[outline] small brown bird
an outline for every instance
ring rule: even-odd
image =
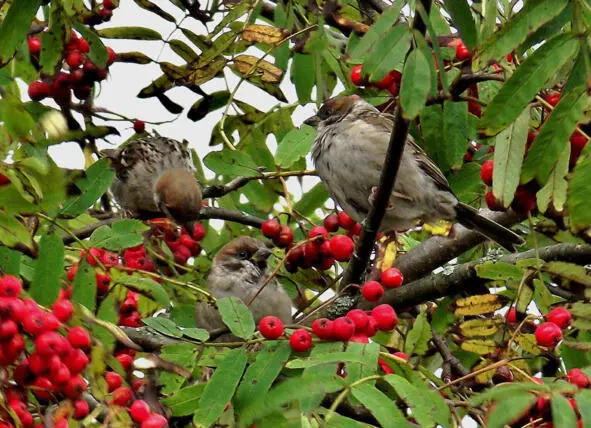
[[[267,260],[271,252],[262,241],[246,236],[242,236],[231,241],[221,248],[214,258],[207,280],[207,287],[210,293],[216,298],[231,297],[238,297],[247,305],[269,276]],[[256,324],[265,316],[273,315],[279,318],[285,323],[291,323],[292,319],[291,310],[292,306],[290,298],[278,282],[272,279],[249,306]],[[220,328],[225,326],[218,311],[213,304],[199,302],[196,308],[197,327],[203,328],[209,331]]]
[[[312,158],[318,172],[329,193],[350,216],[358,222],[363,221],[369,213],[379,181],[394,123],[392,115],[382,113],[355,94],[347,97],[337,97],[327,100],[315,115],[303,122],[316,128],[317,132],[312,151]],[[473,229],[510,250],[523,242],[522,238],[510,230],[482,216],[473,208],[459,201],[452,191],[443,173],[418,145],[408,136],[388,208],[379,230],[405,229],[415,226],[418,221],[428,223],[438,220],[456,221],[468,228]]]
[[[202,198],[201,188],[194,174],[194,169],[187,143],[157,136],[136,139],[119,148],[102,150],[101,154],[109,159],[116,174],[111,187],[114,197],[122,208],[132,217],[150,218],[163,214],[182,224],[199,218]]]

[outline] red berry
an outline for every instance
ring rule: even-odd
[[[107,9],[103,7],[104,8],[102,8],[98,10],[98,14],[102,19],[104,22],[109,21],[112,17],[113,13],[112,10],[108,9]]]
[[[349,341],[359,343],[365,343],[365,344],[369,343],[369,337],[362,333],[355,333],[350,337]]]
[[[312,325],[312,331],[314,335],[323,340],[332,340],[333,336],[334,325],[333,321],[326,318],[315,319]]]
[[[261,226],[261,231],[266,238],[274,239],[279,236],[279,234],[281,231],[281,224],[275,219],[271,219],[264,222]]]
[[[67,428],[69,427],[69,423],[67,418],[61,418],[57,420],[54,423],[53,427],[56,428]]]
[[[282,321],[278,317],[272,316],[264,316],[258,324],[258,328],[264,338],[273,340],[279,338],[283,334],[284,330],[284,326]]]
[[[110,275],[109,275],[105,273],[96,273],[95,276],[95,280],[97,287],[97,293],[100,295],[106,294],[106,293],[109,289],[110,282],[111,280]]]
[[[79,51],[83,53],[87,53],[90,51],[90,47],[87,41],[83,38],[79,38],[76,42],[76,46]]]
[[[394,370],[388,365],[386,361],[381,358],[378,358],[378,364],[382,370],[386,374],[390,374],[394,373]]]
[[[570,313],[566,308],[562,307],[556,307],[549,312],[546,316],[546,320],[555,324],[562,329],[567,328],[572,322],[572,317]]]
[[[387,89],[389,93],[390,93],[392,97],[396,97],[397,96],[399,92],[400,86],[399,84],[393,83]]]
[[[381,282],[384,287],[389,288],[397,288],[401,286],[403,282],[403,276],[400,270],[394,267],[390,267],[381,273]]]
[[[273,239],[273,242],[279,247],[283,248],[287,247],[293,243],[294,237],[292,230],[289,226],[283,225],[281,227],[279,235]]]
[[[375,318],[378,330],[383,331],[389,331],[395,328],[397,324],[398,320],[395,310],[391,306],[386,304],[382,304],[377,306],[373,309],[371,314],[373,318]]]
[[[477,117],[481,117],[482,113],[482,108],[480,104],[474,101],[468,101],[468,112]]]
[[[485,195],[485,201],[488,208],[493,211],[505,211],[505,208],[501,205],[499,201],[497,201],[492,191],[487,191]]]
[[[173,254],[175,262],[176,263],[180,265],[184,265],[191,256],[191,252],[190,249],[182,245],[180,245],[174,252]]]
[[[362,65],[357,65],[352,68],[350,75],[351,80],[354,85],[359,86],[364,85],[364,80],[362,76]]]
[[[341,261],[348,261],[351,257],[355,248],[355,245],[353,241],[350,237],[342,235],[334,235],[330,240],[330,250],[331,254],[336,260]]]
[[[290,345],[291,349],[297,352],[303,352],[307,351],[311,348],[312,344],[312,336],[307,330],[303,329],[296,329],[292,334],[289,340]]]
[[[83,60],[82,54],[77,51],[73,51],[68,54],[68,55],[66,59],[66,62],[71,69],[75,69],[79,68],[82,64]]]
[[[517,190],[516,190],[514,199],[511,206],[512,206],[513,210],[520,214],[524,215],[536,208],[537,202],[536,195],[532,192],[526,187],[522,186],[518,186]]]
[[[88,349],[91,343],[91,339],[89,334],[87,330],[80,326],[76,326],[71,328],[68,333],[68,340],[73,347],[83,349]]]
[[[41,39],[38,37],[29,37],[27,41],[28,49],[30,54],[32,55],[36,55],[40,53],[41,47]]]
[[[4,174],[0,174],[0,186],[3,186],[11,183],[10,179],[6,176]]]
[[[17,278],[11,275],[5,275],[0,278],[0,297],[18,297],[22,291],[22,285],[21,281]]]
[[[328,230],[321,226],[315,226],[310,230],[309,237],[311,238],[322,237],[317,241],[322,242],[322,240],[329,238],[328,237]]]
[[[552,322],[545,322],[539,325],[538,325],[535,331],[535,335],[538,345],[546,347],[551,348],[555,347],[562,339],[562,332],[559,326],[558,326]]]
[[[492,186],[493,176],[494,161],[492,160],[487,160],[487,161],[483,163],[482,168],[481,166],[480,176],[483,182],[488,186]]]
[[[128,315],[124,316],[120,316],[119,321],[119,325],[127,327],[131,327],[133,328],[140,327],[142,324],[141,320],[141,316],[138,311],[133,311]]]
[[[115,372],[108,372],[105,374],[105,378],[108,388],[108,392],[113,392],[113,391],[121,386],[123,381],[122,377],[117,373]]]
[[[80,349],[72,349],[69,353],[64,359],[64,363],[66,363],[72,374],[76,374],[81,373],[85,369],[89,362],[88,356]]]
[[[150,417],[151,413],[150,407],[146,401],[142,400],[136,400],[131,404],[130,409],[130,414],[134,421],[141,423]]]
[[[579,157],[588,140],[579,131],[575,131],[570,138],[571,150],[570,163],[571,165],[575,164]]]
[[[552,93],[547,94],[545,98],[544,98],[547,103],[553,107],[557,105],[560,99],[561,95],[561,94],[556,92],[552,92]]]
[[[112,403],[116,405],[122,406],[126,406],[133,398],[132,392],[130,388],[125,386],[122,386],[113,391],[112,396]]]
[[[42,356],[48,357],[52,355],[65,355],[69,352],[70,346],[66,339],[58,333],[53,331],[48,331],[39,335],[35,340],[35,349],[38,354]]]
[[[114,0],[103,0],[103,4],[102,4],[104,8],[112,10],[116,8],[118,6],[112,1]]]
[[[466,46],[462,41],[461,43],[457,44],[456,47],[456,58],[460,61],[464,61],[469,59],[473,56],[472,55]]]
[[[338,216],[334,214],[330,214],[325,217],[323,223],[325,229],[329,232],[335,232],[338,230],[339,226],[339,220]]]
[[[206,230],[204,225],[200,223],[195,223],[193,230],[193,239],[197,241],[198,241],[202,240],[205,236],[206,234]]]
[[[136,119],[133,123],[133,127],[135,132],[139,134],[145,132],[145,122],[141,120]]]
[[[42,376],[38,376],[32,384],[32,391],[37,398],[46,400],[52,398],[53,394],[52,393],[54,390],[54,386],[48,378]]]
[[[374,317],[370,315],[368,318],[368,323],[365,331],[365,335],[369,337],[373,337],[377,333],[378,329],[377,323]]]
[[[0,340],[5,340],[11,338],[18,333],[19,329],[18,325],[13,319],[9,319],[0,322]]]
[[[391,75],[393,79],[393,83],[398,85],[399,86],[401,82],[402,75],[399,71],[395,70],[394,70],[390,72],[390,76]]]
[[[82,419],[88,415],[90,410],[89,407],[88,402],[82,399],[79,399],[74,401],[73,406],[74,404],[74,410],[73,415],[74,419],[78,420]]]
[[[409,360],[409,356],[402,352],[395,352],[393,355],[398,358],[403,359],[403,360],[408,362]]]
[[[344,229],[348,230],[354,227],[356,223],[348,214],[343,211],[342,211],[338,213],[338,219],[340,227]]]
[[[106,266],[109,267],[113,266],[117,266],[121,263],[120,262],[118,255],[112,252],[108,251],[106,251],[100,258],[101,262]]]
[[[50,380],[56,385],[61,385],[67,382],[72,378],[71,373],[68,367],[65,364],[61,363],[56,367],[49,372]]]
[[[336,340],[347,341],[352,337],[355,332],[355,323],[352,319],[345,317],[339,317],[333,321],[333,335]]]
[[[82,251],[81,256],[81,258],[85,256],[86,256],[86,260],[91,266],[96,267],[98,264],[98,259],[99,261],[105,252],[105,250],[98,248],[94,248],[94,247],[89,250],[87,255],[86,251]]]
[[[157,414],[153,414],[148,418],[141,424],[141,428],[163,428],[168,426],[168,422],[167,420],[164,416]]]
[[[28,94],[32,101],[40,101],[49,96],[51,92],[51,86],[45,82],[41,81],[35,81],[28,85]]]
[[[574,369],[569,370],[567,374],[566,380],[570,383],[575,385],[581,389],[587,388],[591,384],[590,380],[587,376],[582,370],[577,368],[572,368]]]
[[[360,333],[364,333],[367,327],[369,321],[369,317],[366,312],[360,309],[354,309],[347,313],[346,317],[350,319],[354,322],[355,326],[355,331]]]
[[[362,230],[362,228],[361,224],[357,223],[348,231],[347,236],[351,237],[355,236],[359,236]]]
[[[131,367],[133,363],[133,357],[127,354],[121,354],[117,356],[116,355],[116,359],[121,365],[125,371],[128,371]]]
[[[108,59],[107,64],[108,66],[113,64],[116,61],[117,55],[114,50],[110,47],[106,47],[108,54]]]
[[[517,312],[515,307],[512,307],[506,312],[505,317],[508,323],[517,323]]]
[[[71,301],[67,300],[57,300],[52,306],[52,312],[59,321],[64,322],[68,321],[74,313],[74,307]]]
[[[68,269],[67,274],[67,279],[71,282],[73,282],[78,269],[78,264],[74,264]]]
[[[361,292],[363,296],[367,301],[371,302],[375,302],[381,299],[384,295],[384,289],[381,284],[376,281],[367,281],[362,287]]]
[[[372,81],[372,85],[374,86],[381,89],[388,89],[393,83],[394,85],[394,76],[390,73],[388,73],[381,81],[373,83]]]

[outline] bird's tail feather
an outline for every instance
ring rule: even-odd
[[[524,240],[518,235],[512,231],[496,222],[481,215],[473,208],[460,202],[456,207],[457,221],[468,228],[476,231],[486,237],[496,242],[511,252],[515,252],[515,246],[523,244]]]

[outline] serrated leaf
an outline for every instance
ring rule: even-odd
[[[375,82],[379,82],[391,71],[400,66],[410,46],[411,34],[408,30],[408,26],[398,25],[389,30],[383,37],[378,44],[375,45],[363,65],[363,71],[364,75],[368,76],[370,81]]]
[[[530,115],[530,109],[526,108],[513,123],[496,136],[495,144],[493,176],[493,192],[496,197],[506,208],[510,206],[515,192],[519,184],[522,163],[524,157],[528,131],[528,126]]]
[[[468,143],[468,102],[459,102],[445,101],[443,111],[443,135],[444,145],[440,150],[445,153],[446,163],[451,169],[456,170],[461,168],[463,164],[463,160]]]
[[[39,0],[31,0],[23,2],[13,2],[4,17],[0,26],[0,39],[2,42],[0,45],[0,65],[3,66],[10,60],[20,43],[25,39],[26,35],[33,18],[38,11],[41,1]]]
[[[32,238],[26,227],[17,219],[13,216],[0,211],[0,242],[8,247],[12,247],[18,244],[23,244],[28,247],[32,247]]]
[[[404,352],[408,355],[424,355],[429,348],[428,344],[432,337],[431,327],[427,319],[426,311],[422,310],[417,317],[412,328],[407,334],[405,343]]]
[[[550,390],[548,386],[530,382],[525,383],[503,383],[473,396],[469,400],[472,406],[479,406],[487,402],[500,400],[517,395],[522,395],[530,391],[548,391]]]
[[[539,0],[535,1],[526,2],[523,8],[517,13],[513,15],[498,29],[485,40],[482,43],[475,55],[473,67],[479,69],[486,67],[489,59],[493,59],[498,60],[512,51],[528,37],[532,33],[559,14],[568,5],[568,0]]]
[[[529,353],[533,355],[540,355],[541,351],[539,347],[535,338],[534,334],[518,334],[515,338],[515,340],[518,344],[520,348]]]
[[[396,392],[412,411],[413,416],[421,426],[434,426],[435,422],[430,404],[424,393],[401,376],[393,374],[389,374],[383,378],[394,388]]]
[[[103,195],[109,188],[114,177],[115,173],[110,167],[107,159],[103,158],[96,162],[86,170],[86,176],[77,180],[75,184],[80,189],[81,194],[70,198],[64,202],[64,205],[60,212],[61,215],[68,216],[76,216],[83,213]]]
[[[180,40],[176,39],[173,39],[168,42],[172,50],[184,60],[189,63],[192,62],[197,61],[199,58],[198,54],[193,51],[187,44]]]
[[[262,43],[272,45],[277,45],[286,38],[290,34],[288,30],[266,25],[252,24],[245,27],[242,32],[242,38],[247,41],[255,43]]]
[[[135,26],[127,26],[123,27],[117,27],[105,28],[98,31],[99,36],[104,38],[117,39],[149,40],[162,40],[160,33],[150,28]]]
[[[441,105],[430,105],[420,111],[421,134],[423,138],[422,146],[432,160],[445,171],[447,164],[447,157],[445,152],[442,147],[441,140],[441,131],[443,128],[443,109]]]
[[[150,64],[153,60],[149,57],[143,53],[134,51],[135,52],[121,52],[117,53],[117,62],[124,63],[145,64]]]
[[[366,407],[383,427],[391,426],[402,427],[407,427],[409,424],[401,410],[396,405],[393,401],[382,392],[367,383],[364,383],[352,389],[352,395]]]
[[[496,333],[499,329],[505,322],[502,317],[496,317],[494,318],[472,319],[464,322],[459,325],[459,328],[462,335],[466,337],[476,337],[478,336],[483,337],[492,335]]]
[[[21,259],[23,255],[20,251],[10,249],[4,246],[0,246],[0,269],[3,273],[16,276],[20,275]]]
[[[214,423],[221,414],[233,395],[245,369],[248,358],[248,354],[245,348],[237,348],[229,351],[227,355],[218,365],[211,379],[206,385],[198,405],[198,408],[194,415],[193,422],[199,425],[208,426]]]
[[[572,228],[577,231],[585,230],[591,226],[591,211],[589,208],[589,201],[588,197],[589,183],[591,183],[591,157],[589,154],[589,148],[591,144],[588,143],[574,170],[568,187],[567,198],[567,204]]]
[[[557,297],[552,295],[542,280],[537,278],[533,279],[534,291],[533,299],[534,299],[539,309],[543,313],[548,313],[551,306],[555,303],[559,302],[561,299]]]
[[[295,87],[299,102],[303,103],[311,101],[311,96],[312,90],[315,84],[314,63],[314,59],[312,55],[308,55],[297,53],[293,54],[292,70],[290,74],[290,78]]]
[[[97,290],[95,270],[90,266],[84,257],[80,263],[79,263],[73,283],[72,296],[72,302],[80,304],[89,310],[94,311],[96,307],[96,298]],[[110,317],[114,311],[113,307],[109,312],[105,308],[105,303],[107,299],[104,300],[97,316],[102,320],[111,322],[116,321]]]
[[[406,119],[411,120],[415,118],[424,106],[431,88],[430,87],[431,81],[429,63],[423,52],[418,49],[414,49],[408,56],[404,65],[400,91],[400,99],[403,115]],[[448,107],[449,111],[453,111],[455,120],[460,120],[462,116],[457,114],[462,110],[460,106]],[[445,107],[444,109],[444,133],[445,131]],[[445,134],[449,137],[451,135]]]
[[[583,422],[583,428],[589,428],[591,425],[591,390],[587,389],[585,390],[580,390],[578,394],[575,395],[575,399],[579,413],[581,414],[581,418]]]
[[[327,354],[324,354],[302,358],[294,359],[290,361],[286,364],[286,367],[292,369],[300,369],[318,366],[319,365],[331,364],[343,362],[353,362],[363,364],[369,364],[369,363],[364,355],[355,352],[347,351],[335,352]]]
[[[162,285],[151,279],[135,276],[122,275],[116,279],[116,283],[120,284],[153,300],[164,308],[168,308],[170,301],[168,296]]]
[[[491,428],[501,428],[520,418],[536,401],[536,397],[532,394],[525,393],[521,394],[513,394],[509,397],[497,402],[493,408],[488,414],[487,422],[487,426]]]
[[[247,12],[251,6],[247,1],[242,3],[235,4],[233,5],[229,4],[227,5],[233,8],[229,12],[225,13],[223,17],[213,30],[210,36],[214,36],[224,29],[231,23],[235,21]],[[196,44],[203,50],[203,47],[200,46],[200,41]],[[188,38],[193,41],[191,37]]]
[[[57,298],[61,287],[60,280],[63,273],[65,249],[62,239],[56,233],[51,233],[42,236],[39,242],[39,255],[35,267],[35,271],[29,291],[33,299],[38,303],[45,306],[50,306]]]
[[[198,328],[183,328],[182,333],[186,336],[193,339],[203,342],[207,341],[209,338],[209,334],[206,329]]]
[[[44,73],[50,74],[54,74],[57,63],[62,59],[64,47],[67,36],[65,18],[65,13],[60,3],[52,3],[49,10],[50,20],[50,25],[48,31],[41,33],[41,50],[39,58],[39,62]]]
[[[255,330],[255,325],[252,313],[246,305],[238,297],[225,297],[223,298],[217,299],[216,303],[220,314],[224,323],[235,336],[245,339],[249,338]]]
[[[294,208],[296,210],[300,213],[305,216],[309,216],[318,208],[322,207],[323,205],[329,197],[329,195],[323,183],[317,183],[316,185],[302,195],[302,197],[299,201],[295,203]]]
[[[534,293],[532,288],[528,283],[524,283],[519,289],[515,305],[517,312],[522,313],[526,313],[529,306],[533,298]]]
[[[496,280],[521,279],[523,275],[523,270],[520,268],[512,264],[503,262],[489,262],[482,264],[475,265],[476,274],[481,278]]]
[[[554,210],[558,212],[563,212],[567,199],[567,190],[568,184],[566,180],[566,176],[569,170],[569,164],[571,152],[571,147],[569,143],[564,148],[546,183],[542,189],[536,194],[538,210],[543,213],[548,209],[551,203]]]
[[[496,341],[492,340],[470,339],[462,341],[461,345],[461,349],[465,351],[475,353],[479,355],[486,355],[494,352],[497,347]]]
[[[193,414],[197,409],[200,400],[207,383],[199,383],[176,391],[172,396],[161,399],[162,404],[171,410],[173,416],[185,416]]]
[[[162,317],[147,317],[142,319],[143,323],[148,326],[160,333],[164,335],[176,338],[180,338],[183,336],[183,332],[179,329],[175,323],[169,319]]]
[[[585,267],[572,263],[556,261],[544,263],[543,270],[553,275],[556,275],[569,280],[586,286],[591,288],[591,274]]]
[[[558,427],[573,427],[577,426],[577,418],[574,410],[567,399],[559,393],[556,392],[552,394],[551,402],[551,406],[552,422]]]
[[[266,394],[281,371],[291,352],[289,345],[286,341],[276,341],[274,342],[265,342],[263,349],[257,352],[255,361],[247,369],[234,398],[236,407],[239,409],[246,407],[253,397],[259,397]]]
[[[201,67],[207,64],[213,59],[219,56],[229,47],[234,43],[236,36],[234,32],[230,31],[225,33],[220,34],[213,43],[211,47],[201,53],[199,64]]]
[[[176,23],[176,19],[172,15],[165,11],[155,4],[148,0],[134,0],[135,3],[142,8],[151,12],[159,16],[165,20],[171,22]]]
[[[488,105],[481,118],[480,125],[482,133],[491,136],[497,134],[517,118],[537,93],[562,65],[578,52],[578,41],[569,34],[561,34],[549,40],[530,56],[526,60],[506,82]]]
[[[95,247],[116,251],[123,249],[132,247],[143,243],[143,233],[150,229],[140,220],[124,219],[116,222],[109,226],[104,225],[96,229],[91,236],[89,245]]]
[[[206,167],[220,175],[226,175],[231,177],[242,176],[254,176],[259,175],[258,166],[246,152],[222,150],[224,151],[211,152],[202,160]]]
[[[476,47],[478,34],[477,33],[476,26],[467,0],[447,0],[444,5],[445,8],[451,17],[454,25],[460,31],[461,38],[471,52]]]
[[[307,125],[302,125],[302,127],[293,129],[283,138],[278,146],[275,158],[276,162],[280,165],[287,168],[294,164],[298,160],[308,154],[314,141],[315,133],[315,129]]]
[[[239,72],[246,76],[257,75],[259,76],[262,82],[269,83],[280,83],[283,76],[283,71],[268,61],[261,59],[251,55],[239,55],[234,58],[233,62]]]
[[[495,311],[503,306],[499,299],[498,295],[489,294],[487,295],[477,295],[459,299],[455,301],[456,307],[455,314],[456,316],[477,315],[494,312]]]

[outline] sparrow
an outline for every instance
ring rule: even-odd
[[[235,296],[239,298],[247,305],[265,282],[269,275],[267,260],[271,253],[264,242],[247,236],[242,236],[232,240],[221,248],[214,258],[206,282],[208,290],[216,299]],[[276,316],[286,324],[292,323],[292,304],[290,298],[279,283],[272,279],[249,306],[256,324],[264,317],[268,315]],[[199,302],[196,307],[196,315],[197,327],[210,331],[225,327],[220,315],[214,304],[203,302]]]
[[[108,149],[101,151],[101,155],[110,159],[115,176],[110,189],[123,210],[133,217],[146,218],[153,218],[163,214],[181,224],[199,219],[202,197],[201,187],[195,176],[187,141],[182,142],[158,136],[152,136],[133,140],[116,149]]]
[[[394,123],[393,116],[381,112],[357,95],[333,97],[322,104],[317,114],[303,122],[317,129],[311,155],[317,171],[329,193],[348,215],[358,222],[363,222],[373,204]],[[459,201],[452,191],[446,178],[436,165],[409,135],[407,138],[395,184],[387,210],[380,226],[380,231],[407,229],[416,226],[418,222],[431,223],[440,220],[455,221],[470,229],[474,230],[513,252],[514,246],[524,243],[520,236],[501,225],[478,214],[475,209]]]

